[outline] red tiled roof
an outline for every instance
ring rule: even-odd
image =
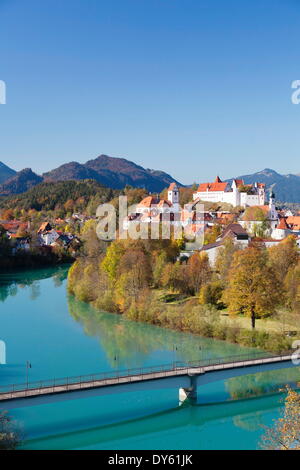
[[[288,230],[289,228],[288,226],[285,218],[281,218],[280,222],[277,228],[278,229],[284,230]]]
[[[47,229],[47,227],[49,226],[51,229],[51,226],[49,222],[46,222],[42,223],[38,230],[38,234],[39,233],[46,230],[46,228],[48,231],[49,229],[50,228]]]
[[[28,229],[28,223],[27,223],[12,221],[13,222],[1,223],[0,225],[7,231],[15,231],[19,229]]]
[[[287,217],[286,221],[289,226],[291,226],[292,230],[300,230],[300,216],[291,216]]]
[[[224,182],[216,182],[212,183],[204,183],[200,184],[198,188],[198,192],[214,191],[215,192],[219,191],[222,192],[226,190],[228,183]]]
[[[173,191],[171,190],[177,189],[177,186],[175,182],[174,182],[172,183],[171,183],[168,189],[168,191]]]
[[[153,206],[154,205],[158,204],[159,200],[156,198],[152,196],[148,196],[142,200],[138,205],[138,206],[149,207]]]

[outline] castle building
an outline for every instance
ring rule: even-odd
[[[234,207],[240,206],[244,207],[253,206],[263,206],[265,203],[265,184],[261,183],[257,183],[246,185],[243,180],[235,179],[233,180],[231,186],[228,182],[224,182],[217,176],[216,180],[212,183],[204,183],[200,184],[197,190],[193,195],[193,201],[198,200],[216,203],[226,203],[230,204]]]

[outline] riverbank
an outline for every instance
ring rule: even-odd
[[[42,380],[71,376],[77,376],[115,370],[170,364],[174,361],[187,362],[257,353],[255,349],[242,347],[231,343],[155,326],[141,321],[131,321],[125,315],[105,313],[95,309],[88,303],[80,302],[73,297],[66,295],[66,268],[61,266],[2,274],[0,281],[1,319],[1,339],[7,344],[7,364],[0,366],[2,385],[26,382],[26,360],[30,361],[29,381]],[[284,370],[239,377],[202,386],[199,396],[199,406],[178,406],[178,389],[162,389],[99,397],[54,403],[39,407],[29,406],[12,410],[11,417],[20,423],[25,433],[24,449],[68,449],[85,448],[89,449],[139,448],[169,448],[188,449],[192,448],[232,449],[256,448],[263,432],[262,424],[269,427],[278,415],[278,408],[281,404],[280,396],[264,397],[247,400],[248,397],[258,397],[270,391],[277,391],[285,385],[299,382],[299,367]]]
[[[74,282],[73,274],[77,278],[78,263],[74,263],[70,270],[68,277],[68,291],[79,300],[89,303],[100,312],[104,310],[111,313],[117,313],[133,321],[151,324],[176,331],[195,334],[202,337],[220,340],[241,346],[262,349],[272,352],[281,353],[291,349],[293,340],[282,333],[274,331],[267,331],[262,328],[251,330],[250,319],[248,328],[240,326],[235,317],[229,316],[225,319],[221,311],[210,305],[199,305],[198,297],[191,297],[183,299],[176,303],[168,303],[163,301],[172,295],[161,295],[160,291],[153,289],[144,290],[138,298],[132,301],[128,307],[124,309],[122,313],[115,302],[110,290],[104,291],[99,295],[96,290],[89,290],[90,295],[86,296],[84,291],[85,279],[83,273],[78,282]]]
[[[96,309],[121,314],[134,321],[139,321],[177,330],[217,339],[244,346],[258,348],[278,353],[289,350],[299,334],[300,328],[299,322],[288,323],[288,315],[299,310],[299,304],[297,294],[299,288],[298,275],[300,268],[299,252],[294,239],[290,238],[280,245],[269,249],[259,246],[255,246],[242,250],[235,246],[231,240],[227,240],[212,267],[206,252],[194,253],[188,260],[179,261],[180,248],[176,240],[116,240],[107,246],[105,250],[92,256],[84,255],[77,259],[69,271],[68,280],[68,291],[80,300],[92,304]],[[274,322],[281,311],[287,312],[282,321],[282,328],[277,331],[269,327],[270,320]],[[256,329],[256,321],[260,319],[260,327]],[[243,323],[236,320],[243,317]],[[261,327],[264,321],[267,328]]]

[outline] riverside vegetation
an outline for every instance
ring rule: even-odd
[[[122,314],[132,320],[146,322],[169,328],[276,352],[280,352],[290,349],[293,339],[285,329],[285,322],[290,326],[289,317],[293,314],[292,334],[297,335],[300,316],[300,265],[299,252],[294,237],[290,237],[276,246],[268,249],[257,243],[252,243],[247,249],[241,250],[228,239],[219,253],[214,268],[210,266],[206,253],[196,253],[187,260],[181,262],[177,260],[183,240],[116,240],[108,245],[98,240],[95,231],[95,221],[88,221],[82,231],[82,238],[84,242],[84,251],[70,269],[68,279],[68,290],[80,300],[92,303],[97,309]],[[283,321],[282,327],[275,330],[261,327],[262,323],[272,320],[278,323],[278,314]],[[249,317],[249,324],[241,326],[240,320]],[[259,321],[260,328],[256,328]]]

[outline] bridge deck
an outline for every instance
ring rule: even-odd
[[[216,359],[194,363],[188,363],[184,367],[177,362],[172,366],[161,366],[157,368],[133,369],[126,371],[120,371],[111,376],[107,373],[88,376],[84,376],[76,378],[56,379],[49,381],[34,382],[26,384],[3,386],[0,387],[0,402],[24,398],[31,398],[43,395],[56,394],[88,389],[112,386],[129,383],[155,380],[170,377],[193,375],[199,375],[214,371],[228,369],[249,367],[271,363],[275,363],[291,361],[293,356],[289,355],[266,357],[261,357],[257,359],[242,359],[242,357],[236,357],[236,360]]]

